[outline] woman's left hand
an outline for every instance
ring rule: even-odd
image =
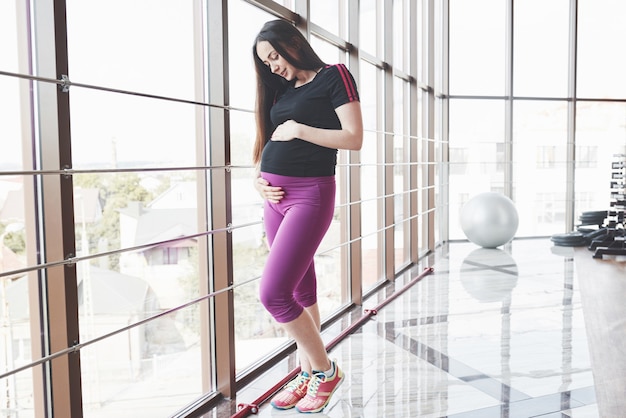
[[[290,141],[299,137],[299,130],[300,124],[293,120],[288,120],[278,126],[272,134],[271,139],[273,141]]]

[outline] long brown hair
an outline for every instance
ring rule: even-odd
[[[255,66],[257,83],[255,112],[257,129],[255,142],[253,150],[253,160],[255,164],[260,161],[263,148],[270,136],[273,129],[270,117],[270,110],[274,102],[287,86],[287,81],[282,77],[272,73],[270,68],[258,57],[256,50],[257,42],[268,41],[277,52],[289,63],[300,70],[316,70],[326,65],[315,52],[301,32],[289,22],[280,19],[266,22],[254,41],[252,50]]]

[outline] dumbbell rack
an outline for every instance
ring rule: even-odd
[[[593,258],[597,258],[601,259],[605,256],[611,257],[626,256],[625,227],[624,221],[626,206],[626,154],[615,154],[612,164],[611,183],[611,198],[610,207],[607,213],[605,233],[603,236],[593,240],[589,246],[589,250],[594,251]]]

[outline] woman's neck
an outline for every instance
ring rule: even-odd
[[[304,70],[297,74],[296,76],[296,80],[294,84],[295,87],[299,87],[303,85],[307,84],[312,81],[315,77],[321,70],[321,68],[317,70]]]

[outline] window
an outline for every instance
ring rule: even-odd
[[[577,86],[577,93],[579,97],[592,98],[624,99],[626,95],[626,80],[623,76],[626,72],[626,57],[622,54],[606,53],[620,48],[618,41],[626,38],[626,27],[622,24],[626,18],[626,3],[619,0],[579,0],[578,5],[578,21]]]
[[[515,96],[567,97],[568,93],[569,23],[569,0],[560,0],[545,2],[538,0],[528,0],[521,2],[514,2],[514,55],[513,59],[514,65],[513,92]],[[541,13],[537,13],[537,9],[541,9]]]
[[[450,65],[449,75],[450,95],[477,95],[486,96],[490,95],[503,96],[505,91],[505,55],[506,43],[505,20],[505,2],[498,0],[451,0],[449,8],[450,12]]]

